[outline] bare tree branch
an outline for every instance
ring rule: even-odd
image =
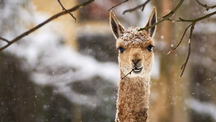
[[[187,19],[178,18],[180,19],[176,21],[179,22],[197,22],[210,17],[216,14],[216,11],[213,12],[199,18],[191,20],[185,20]]]
[[[147,27],[141,28],[140,27],[139,31],[144,30],[146,30],[155,26],[166,20],[170,20],[170,16],[171,18],[174,14],[182,4],[184,1],[185,0],[180,0],[180,1],[177,5],[171,12],[164,16],[163,15],[163,19],[159,21],[158,22],[153,24],[153,25]]]
[[[194,27],[196,23],[197,22],[193,22],[191,27],[189,39],[188,44],[188,54],[185,62],[182,66],[181,69],[182,71],[180,76],[181,78],[184,72],[189,59],[191,51],[191,40],[194,28]]]
[[[173,51],[177,49],[182,42],[183,39],[189,27],[193,25],[191,24],[188,26],[187,26],[182,36],[182,37],[176,47],[175,47],[168,52],[167,55],[171,53]]]
[[[62,9],[66,11],[66,10],[62,4],[60,0],[58,0],[59,3],[62,8]],[[74,14],[69,13],[72,17],[72,19],[73,17],[76,23],[76,18],[72,15]]]
[[[216,14],[216,10],[215,12],[213,12],[199,18],[191,20],[185,20],[187,19],[178,18],[180,19],[176,21],[179,22],[191,22],[191,24],[186,28],[180,41],[177,46],[168,52],[168,54],[172,52],[173,51],[178,48],[178,47],[181,43],[183,38],[185,35],[188,28],[191,27],[189,39],[188,44],[188,49],[189,47],[188,52],[188,54],[185,62],[182,66],[181,69],[182,71],[180,76],[181,78],[183,74],[187,65],[190,55],[191,51],[191,40],[195,24],[200,21]]]
[[[10,42],[6,39],[1,37],[0,36],[0,40],[2,40],[8,43]]]
[[[216,7],[216,5],[210,6],[209,6],[206,4],[201,3],[199,0],[196,0],[199,5],[206,8],[207,12],[209,9],[212,9]]]
[[[125,14],[127,12],[131,12],[136,10],[142,7],[142,11],[143,11],[147,3],[151,1],[149,0],[148,0],[142,4],[139,5],[131,9],[126,10],[122,13]]]
[[[85,6],[89,4],[95,0],[90,0],[82,4],[76,6],[70,9],[66,10],[62,4],[60,0],[58,0],[59,3],[64,11],[56,14],[51,17],[42,23],[27,31],[18,36],[12,40],[10,41],[4,38],[0,37],[0,39],[8,43],[0,49],[1,52],[3,50],[15,42],[26,36],[34,31],[38,29],[49,22],[61,16],[69,13],[75,20],[76,22],[76,18],[70,13]],[[191,20],[188,20],[180,18],[176,21],[179,22],[188,22],[192,23],[188,25],[185,30],[179,42],[176,46],[168,52],[168,54],[177,49],[182,42],[188,29],[191,28],[190,30],[190,34],[188,44],[188,54],[186,60],[182,66],[181,68],[182,72],[180,76],[181,78],[183,74],[189,59],[191,52],[191,40],[195,24],[199,21],[203,20],[216,14],[216,11],[213,12],[199,18]],[[153,27],[161,23],[166,20],[168,20],[174,22],[174,21],[170,19],[175,13],[177,11],[184,1],[185,0],[180,0],[176,7],[166,15],[162,17],[163,19],[152,25],[144,28],[140,28],[139,31],[148,29]],[[144,3],[137,6],[131,9],[128,9],[123,12],[124,15],[127,12],[131,12],[136,10],[142,7],[142,11],[143,11],[147,3],[151,1],[150,0],[146,0]],[[216,7],[216,5],[212,6],[208,6],[207,4],[202,4],[204,3],[199,2],[199,0],[196,0],[199,5],[205,7],[206,9],[207,10],[212,9]],[[109,11],[118,6],[129,1],[130,0],[126,0],[114,6],[107,11]],[[131,70],[126,76],[121,79],[123,79],[124,78],[132,72]]]
[[[129,1],[130,0],[126,0],[112,7],[107,11],[109,11],[118,6]]]
[[[89,4],[95,0],[90,0],[88,1],[83,3],[72,8],[56,14],[51,17],[38,25],[27,31],[14,38],[13,40],[9,41],[8,40],[8,44],[0,48],[0,52],[1,51],[5,49],[12,44],[16,42],[22,38],[26,36],[36,30],[48,23],[53,20],[61,16],[77,10]],[[6,40],[5,38],[4,41]]]

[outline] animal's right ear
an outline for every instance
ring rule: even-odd
[[[115,38],[117,39],[118,38],[122,35],[124,31],[124,27],[120,24],[112,11],[110,11],[110,25]]]

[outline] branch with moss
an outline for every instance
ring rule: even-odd
[[[56,14],[51,17],[38,25],[27,31],[21,34],[10,41],[6,39],[5,39],[2,37],[0,37],[0,40],[2,40],[6,42],[8,43],[4,46],[0,48],[0,52],[1,51],[5,49],[14,43],[18,41],[22,38],[35,31],[48,23],[59,17],[69,13],[72,12],[73,12],[93,2],[95,0],[90,0],[88,1],[83,3],[72,8]]]

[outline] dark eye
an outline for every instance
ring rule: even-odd
[[[153,51],[153,47],[155,47],[153,45],[149,45],[148,47],[147,45],[147,50],[149,51]]]
[[[119,49],[119,52],[122,53],[126,50],[122,47],[118,47],[117,49]]]

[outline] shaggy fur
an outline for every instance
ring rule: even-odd
[[[146,122],[148,117],[148,112],[147,112],[149,108],[148,106],[149,102],[150,88],[149,81],[151,80],[147,79],[138,77],[131,78],[127,77],[120,81],[119,85],[118,98],[117,105],[118,111],[117,113],[116,122]]]
[[[156,27],[152,28],[148,30],[139,31],[138,32],[139,28],[133,28],[125,29],[118,21],[114,14],[110,11],[110,23],[114,36],[116,39],[116,46],[120,51],[118,58],[121,75],[121,80],[119,84],[118,96],[117,105],[116,122],[147,122],[148,120],[149,99],[150,93],[150,75],[152,68],[154,54],[152,48],[154,44],[152,37],[156,28]],[[155,7],[152,12],[148,22],[146,26],[153,25],[156,21],[157,13]],[[125,75],[129,73],[130,73],[126,78]]]

